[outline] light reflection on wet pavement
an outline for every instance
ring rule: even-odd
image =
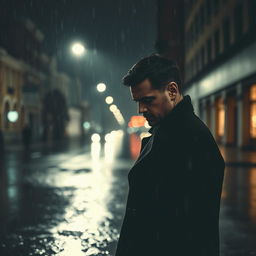
[[[223,189],[220,220],[220,235],[222,256],[243,256],[256,255],[256,168],[227,167],[225,171],[225,177]]]
[[[39,152],[32,152],[30,161],[26,161],[18,154],[8,154],[5,162],[1,162],[0,185],[0,223],[1,227],[0,236],[0,256],[7,256],[50,255],[67,256],[114,255],[115,249],[124,212],[128,188],[127,183],[127,174],[134,160],[118,156],[116,152],[120,152],[122,147],[120,135],[116,134],[117,140],[108,142],[103,145],[97,142],[92,143],[87,150],[81,149],[74,153],[68,151],[49,155],[45,155]],[[239,256],[256,255],[256,168],[226,167],[225,182],[222,197],[220,225],[221,235],[221,256]]]
[[[132,160],[116,159],[115,153],[120,151],[120,145],[106,142],[103,148],[100,143],[92,143],[90,152],[71,156],[67,154],[65,160],[57,155],[34,160],[26,164],[10,159],[2,170],[1,175],[1,212],[0,216],[1,230],[0,255],[57,255],[61,256],[72,255],[78,256],[83,255],[113,255],[118,237],[127,195],[127,183],[126,176]],[[118,138],[117,142],[122,140]]]

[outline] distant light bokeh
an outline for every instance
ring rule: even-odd
[[[71,49],[73,54],[77,56],[83,56],[85,53],[85,48],[83,44],[78,42],[73,44],[72,43]]]
[[[93,142],[99,142],[100,140],[101,139],[99,134],[95,133],[91,136],[92,143]]]
[[[107,104],[112,104],[113,102],[113,97],[109,96],[107,96],[105,100]]]
[[[17,111],[9,111],[7,115],[9,121],[13,123],[17,121],[19,116]]]
[[[97,90],[100,92],[104,92],[106,89],[106,85],[103,83],[99,83],[97,86]]]
[[[113,112],[117,110],[117,106],[113,104],[113,106],[112,104],[109,108],[111,112]]]

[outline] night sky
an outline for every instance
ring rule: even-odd
[[[134,63],[143,56],[151,54],[154,50],[154,46],[156,38],[157,8],[156,0],[65,0],[1,0],[1,22],[19,17],[27,17],[34,21],[45,37],[43,45],[45,53],[57,57],[59,69],[72,75],[74,72],[80,76],[83,82],[84,91],[82,95],[86,98],[93,95],[95,86],[99,82],[103,82],[107,84],[109,91],[105,93],[112,95],[116,100],[117,105],[126,118],[137,110],[135,106],[131,101],[128,89],[121,85],[121,78]],[[76,59],[70,52],[70,44],[76,40],[82,41],[86,45],[87,53],[82,59]]]

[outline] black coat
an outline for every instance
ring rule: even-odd
[[[115,256],[215,256],[219,256],[219,215],[220,201],[225,164],[217,145],[208,128],[194,113],[190,98],[187,94],[158,126],[154,128],[150,137],[143,139],[141,153],[138,159],[128,174],[129,186],[129,191],[126,211]]]

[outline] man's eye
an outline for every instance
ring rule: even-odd
[[[144,103],[148,103],[152,102],[153,99],[151,98],[147,98],[149,99],[144,99],[143,101]]]

